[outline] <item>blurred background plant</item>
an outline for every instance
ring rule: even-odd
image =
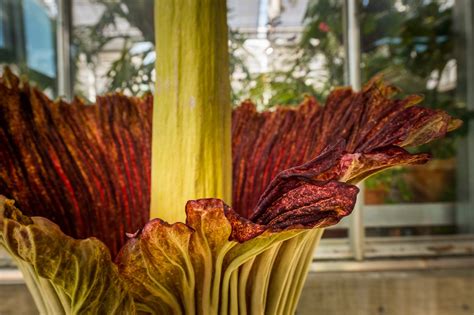
[[[360,5],[361,48],[362,58],[361,66],[362,82],[366,81],[376,74],[382,74],[387,81],[401,88],[403,94],[422,94],[425,98],[424,105],[430,107],[444,110],[457,117],[466,120],[474,115],[456,97],[456,60],[454,43],[452,2],[448,1],[399,0],[387,1],[374,1],[362,0]],[[344,56],[341,48],[343,41],[342,13],[340,9],[340,1],[328,0],[322,1],[309,1],[305,17],[305,30],[302,37],[301,48],[306,55],[313,56],[320,54],[327,56],[327,69],[331,79],[329,86],[342,84],[344,65],[339,60]],[[411,183],[412,168],[401,168],[373,176],[365,182],[368,191],[378,191],[384,198],[383,202],[413,202],[422,192],[415,190]],[[453,165],[452,159],[456,156],[456,139],[465,133],[467,129],[462,129],[455,133],[418,150],[431,152],[434,158],[446,160],[446,165]],[[442,185],[445,191],[439,193],[437,199],[428,201],[442,201],[453,200],[455,193],[454,176],[435,176],[430,169],[426,169],[425,177],[449,181]],[[368,203],[380,203],[381,201],[366,195]],[[454,165],[451,169],[442,167],[448,173],[454,173]]]
[[[152,2],[148,0],[122,0],[118,1],[102,0],[92,0],[93,3],[102,7],[102,12],[97,22],[92,25],[78,25],[73,28],[74,33],[72,37],[74,50],[73,56],[76,67],[81,63],[93,72],[101,61],[97,57],[107,46],[118,39],[122,42],[122,48],[118,59],[113,60],[105,75],[106,79],[105,84],[109,91],[120,90],[133,95],[139,95],[151,91],[153,84],[152,74],[154,67],[155,56],[154,47],[154,28]],[[124,19],[130,27],[137,28],[140,33],[140,40],[135,40],[128,32],[122,32],[119,25]],[[87,84],[75,84],[75,94],[87,98],[87,92],[80,89]],[[149,6],[150,10],[142,10],[145,6]],[[76,80],[81,81],[80,77],[76,75]]]

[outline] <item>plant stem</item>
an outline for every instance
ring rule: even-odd
[[[184,207],[187,200],[208,197],[222,198],[228,204],[231,200],[231,112],[227,41],[226,0],[155,0],[156,78],[153,119],[152,148],[151,218],[158,217],[170,222],[185,221]]]

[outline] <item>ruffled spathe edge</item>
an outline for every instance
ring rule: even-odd
[[[204,304],[212,308],[221,308],[217,290],[229,280],[227,273],[278,243],[296,236],[305,230],[335,224],[352,210],[358,189],[354,186],[334,181],[309,183],[305,181],[301,185],[289,190],[273,205],[276,214],[265,224],[258,224],[242,217],[220,199],[204,199],[189,201],[186,206],[187,222],[170,224],[159,219],[150,220],[139,232],[133,234],[120,251],[114,263],[106,246],[94,237],[78,240],[65,235],[56,224],[42,217],[27,217],[14,207],[13,201],[0,197],[0,237],[2,244],[15,259],[17,263],[48,288],[55,288],[49,293],[57,295],[52,304],[47,306],[48,298],[35,301],[48,312],[67,311],[73,310],[80,313],[95,313],[105,311],[109,314],[125,314],[150,310],[159,314],[169,314],[178,312],[193,313],[196,298],[202,298],[206,295],[213,296]],[[295,205],[288,209],[289,204]],[[334,202],[327,201],[333,198]]]

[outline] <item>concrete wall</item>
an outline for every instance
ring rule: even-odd
[[[474,268],[470,269],[426,271],[380,272],[313,273],[309,275],[300,303],[298,315],[322,314],[327,315],[474,315]]]
[[[468,269],[428,271],[413,271],[367,272],[311,273],[305,286],[297,314],[302,315],[453,315],[474,315],[474,268]],[[23,285],[0,285],[0,315],[22,315],[37,314],[33,302],[26,289]]]

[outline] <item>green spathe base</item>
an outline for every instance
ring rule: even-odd
[[[105,246],[96,239],[75,240],[63,234],[55,224],[44,218],[23,216],[10,200],[0,197],[0,241],[15,260],[23,274],[28,287],[41,314],[134,314],[138,313],[165,314],[294,314],[316,243],[318,243],[324,229],[302,230],[297,229],[274,233],[268,231],[246,242],[229,241],[231,226],[218,203],[205,201],[195,203],[196,209],[188,209],[188,222],[192,229],[181,223],[170,225],[160,220],[151,221],[141,233],[130,240],[113,263]]]

